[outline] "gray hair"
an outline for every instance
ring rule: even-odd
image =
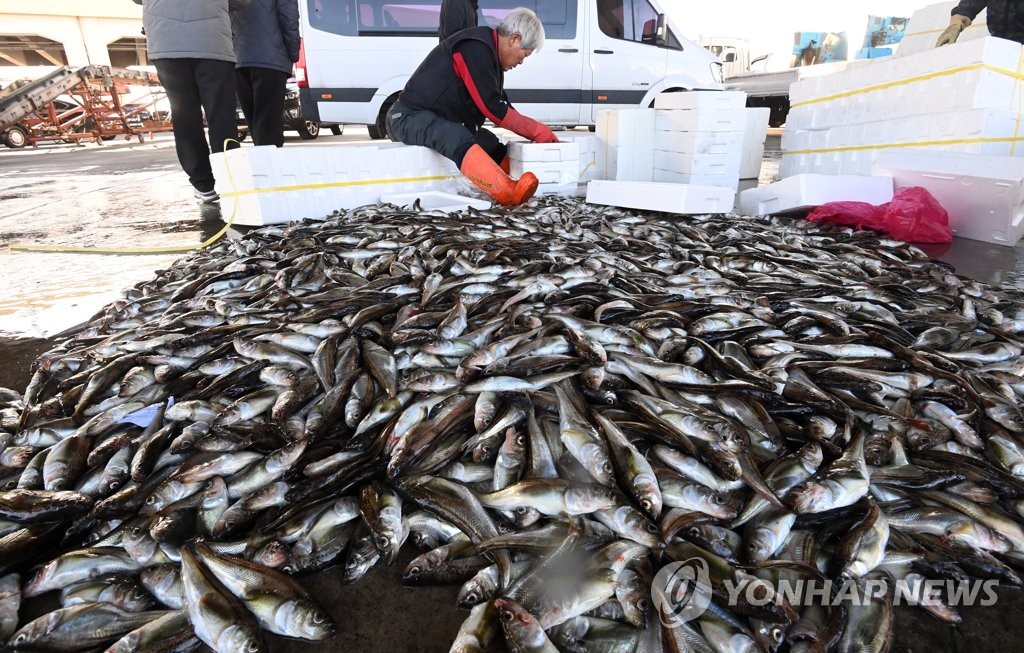
[[[545,34],[543,24],[537,15],[531,10],[520,6],[512,11],[498,24],[497,31],[500,36],[508,37],[518,33],[521,37],[521,48],[535,51],[541,49],[545,40]]]

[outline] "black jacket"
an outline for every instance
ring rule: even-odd
[[[463,30],[435,46],[412,75],[401,94],[400,101],[411,109],[429,110],[450,121],[461,123],[473,132],[488,119],[497,124],[503,120],[510,106],[503,92],[503,74],[498,57],[496,31],[488,27],[476,27]]]
[[[987,7],[987,25],[991,35],[1019,42],[1024,42],[1024,3],[1019,0],[962,0],[950,13],[966,16],[973,20],[981,11]]]
[[[440,11],[439,40],[442,41],[451,36],[459,30],[478,26],[478,0],[443,0]]]

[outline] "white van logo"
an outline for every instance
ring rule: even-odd
[[[712,595],[709,579],[709,570],[707,562],[701,558],[695,557],[684,561],[671,563],[662,568],[653,579],[651,590],[653,602],[663,626],[667,628],[674,628],[699,617],[706,611],[710,604]]]

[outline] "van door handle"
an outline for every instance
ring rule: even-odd
[[[561,48],[557,51],[564,53],[577,53],[579,49],[573,48]]]
[[[597,54],[614,54],[614,51],[611,50],[597,49],[593,51]]]

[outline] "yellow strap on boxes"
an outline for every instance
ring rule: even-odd
[[[257,194],[335,188],[381,184],[392,184],[443,180],[448,179],[451,175],[437,175],[432,176],[383,179],[357,180],[351,181],[329,182],[270,187],[231,191],[221,194],[221,197],[236,197]]]

